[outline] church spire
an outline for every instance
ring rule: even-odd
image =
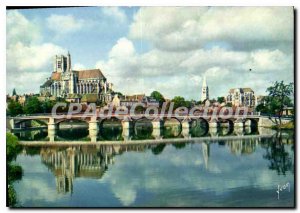
[[[204,75],[202,88],[207,87],[206,78],[206,76]]]
[[[202,86],[201,101],[202,102],[209,99],[209,91],[206,80],[206,76],[204,74]]]

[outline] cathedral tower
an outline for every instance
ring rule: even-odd
[[[65,55],[55,55],[54,60],[54,72],[57,72],[62,73],[68,70],[68,64],[69,58],[64,56]]]

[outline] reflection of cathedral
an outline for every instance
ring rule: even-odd
[[[107,168],[107,165],[113,163],[112,147],[107,146],[99,147],[99,149],[95,149],[94,147],[85,146],[87,147],[70,147],[66,149],[61,150],[56,148],[43,148],[41,151],[42,162],[48,166],[55,175],[56,177],[57,188],[58,192],[64,193],[73,191],[73,178],[78,177],[101,178]]]
[[[107,82],[106,78],[100,70],[101,69],[96,69],[76,71],[71,69],[71,57],[69,53],[67,56],[55,56],[54,62],[54,66],[52,74],[50,78],[48,78],[44,84],[40,86],[40,92],[41,96],[48,96],[61,97],[75,100],[80,98],[87,99],[99,99],[103,101],[111,101],[112,97],[112,84]]]
[[[60,193],[72,193],[73,189],[73,184],[74,178],[81,177],[85,177],[99,179],[103,176],[109,165],[114,163],[114,155],[129,151],[134,151],[143,152],[147,146],[142,145],[120,146],[80,146],[64,148],[42,148],[40,154],[43,162],[54,174],[56,178],[57,191]]]

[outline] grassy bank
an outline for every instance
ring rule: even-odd
[[[294,124],[291,120],[290,122],[280,125],[275,126],[271,127],[274,129],[289,130],[294,130]]]
[[[15,191],[13,187],[13,182],[14,182],[21,179],[23,174],[23,170],[22,170],[21,166],[12,163],[16,158],[17,154],[21,151],[21,146],[18,141],[17,137],[10,133],[6,133],[6,154],[7,160],[6,164],[7,174],[7,206],[11,207],[15,207],[17,204],[17,196]]]

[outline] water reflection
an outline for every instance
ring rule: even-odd
[[[47,140],[48,132],[47,134],[47,129],[35,129],[37,130],[33,130],[15,131],[14,134],[20,139],[18,140],[27,141],[40,141]]]
[[[287,171],[292,171],[294,174],[294,155],[290,155],[290,153],[286,151],[286,144],[292,144],[291,148],[293,152],[291,153],[294,153],[294,147],[293,140],[289,137],[284,137],[280,131],[279,133],[277,133],[276,137],[272,138],[272,142],[270,143],[264,143],[264,148],[266,149],[266,153],[263,157],[269,161],[269,169],[274,170],[276,170],[278,174],[282,174],[285,175]]]
[[[74,179],[80,177],[85,178],[102,179],[109,167],[114,166],[115,160],[115,156],[130,152],[146,152],[150,149],[153,155],[161,155],[168,146],[172,146],[179,150],[186,150],[192,143],[200,144],[202,151],[198,153],[204,161],[203,168],[210,171],[210,161],[215,162],[216,155],[211,156],[211,147],[216,145],[226,151],[226,155],[234,155],[239,156],[255,154],[257,148],[261,148],[265,150],[263,156],[268,162],[268,169],[276,170],[279,176],[281,174],[285,175],[288,170],[294,173],[294,148],[288,148],[293,144],[293,140],[288,136],[281,136],[281,138],[264,139],[263,138],[236,140],[225,140],[216,142],[210,141],[198,143],[197,140],[187,143],[182,142],[170,144],[161,143],[159,144],[135,145],[88,145],[64,147],[46,147],[38,148],[24,147],[23,154],[28,155],[40,155],[42,163],[54,174],[56,181],[57,193],[73,193]],[[186,161],[183,157],[182,161]],[[218,166],[214,164],[213,167]]]
[[[63,140],[69,141],[80,140],[88,140],[89,132],[87,128],[83,128],[77,127],[79,128],[59,128],[56,132],[52,131],[56,134],[56,139],[54,139],[58,141]]]
[[[116,141],[123,140],[122,133],[122,125],[120,120],[116,119],[112,119],[108,120],[105,120],[100,123],[100,129],[98,137],[99,137],[99,140],[111,140]]]

